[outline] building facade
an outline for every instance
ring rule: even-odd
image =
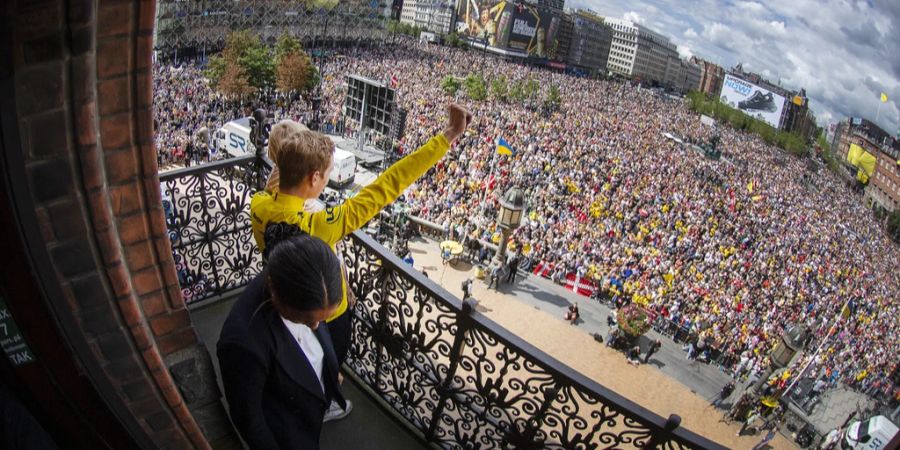
[[[684,93],[699,90],[700,83],[702,76],[703,69],[698,65],[689,61],[679,59],[680,63],[681,76],[675,85],[677,90]]]
[[[561,15],[564,9],[565,4],[565,0],[538,0],[534,1],[530,1],[529,3],[535,4],[541,9],[547,10],[552,12],[558,15]]]
[[[632,77],[635,61],[635,57],[637,49],[637,30],[636,25],[629,21],[606,17],[605,22],[612,28],[612,38],[608,61],[608,70],[613,73],[628,77]]]
[[[692,57],[691,62],[698,65],[701,70],[701,76],[699,81],[698,90],[708,95],[716,98],[719,96],[721,87],[725,76],[725,71],[721,66],[697,57]]]
[[[900,163],[900,152],[897,145],[883,146],[881,151],[877,153],[878,160],[875,171],[865,191],[865,195],[867,199],[871,199],[873,205],[877,205],[886,210],[892,212],[900,208]]]
[[[428,31],[442,35],[450,33],[455,20],[454,14],[456,8],[454,0],[404,0],[400,16],[400,22],[415,26]]]
[[[574,28],[573,14],[569,10],[560,15],[560,25],[557,37],[559,47],[558,45],[557,58],[561,61],[567,61],[571,50]]]
[[[604,22],[603,18],[589,11],[575,11],[570,15],[572,23],[572,34],[565,60],[569,65],[582,69],[592,74],[605,73],[607,69],[607,61],[612,41],[612,30]]]
[[[841,157],[843,161],[847,161],[850,145],[854,144],[858,145],[868,152],[874,155],[881,151],[884,145],[893,141],[890,135],[873,122],[863,118],[849,118],[839,123],[836,128],[834,139],[831,144],[832,153]]]
[[[193,1],[171,0],[158,0],[155,20],[153,48],[161,55],[204,54],[222,49],[227,37],[232,31],[248,29],[258,33],[264,42],[274,43],[281,34],[287,33],[298,38],[307,47],[342,45],[385,40],[386,36],[384,22],[386,16],[390,14],[390,6],[363,0],[350,0],[338,2],[329,8],[322,7],[318,9],[306,4],[288,0],[252,0],[237,2],[230,0]]]
[[[626,20],[611,18],[605,18],[605,22],[612,28],[612,39],[608,59],[608,70],[613,73],[681,90],[683,86],[688,84],[683,69],[676,45],[663,35],[650,29]],[[695,68],[688,68],[692,81],[697,72]]]
[[[847,171],[844,175],[848,179],[853,179],[857,169],[851,165],[848,159],[851,144],[855,144],[875,156],[877,160],[875,168],[864,191],[864,199],[867,205],[871,207],[877,206],[889,211],[894,211],[900,208],[900,153],[900,140],[894,138],[874,123],[866,119],[860,118],[847,118],[836,125],[831,145],[832,153],[839,156]]]
[[[637,25],[638,32],[635,59],[632,76],[658,84],[672,86],[678,76],[679,58],[676,47],[668,38],[650,29]]]

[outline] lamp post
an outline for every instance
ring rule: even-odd
[[[498,216],[498,224],[501,229],[501,237],[498,250],[492,262],[496,265],[502,266],[507,247],[507,242],[512,231],[516,229],[520,224],[525,205],[524,191],[517,187],[513,187],[507,191],[501,199],[500,204],[500,210]]]
[[[770,362],[769,367],[756,383],[749,387],[747,392],[753,397],[758,397],[761,390],[772,374],[777,370],[787,367],[803,346],[807,336],[807,331],[804,326],[799,326],[795,324],[787,328],[774,348],[769,355]]]
[[[486,56],[486,51],[488,44],[488,40],[489,34],[487,30],[483,30],[482,35],[483,50],[482,54],[481,69],[482,73],[483,71],[483,67]]]

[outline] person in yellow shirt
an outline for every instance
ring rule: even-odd
[[[433,137],[419,149],[395,163],[370,184],[362,189],[352,198],[337,206],[315,211],[307,205],[307,199],[316,199],[323,192],[333,168],[334,145],[331,140],[321,133],[310,131],[292,121],[283,121],[275,125],[270,134],[270,154],[277,166],[270,180],[277,180],[277,191],[271,183],[267,190],[256,193],[251,200],[250,211],[253,236],[260,250],[266,255],[265,231],[270,224],[285,223],[296,225],[303,231],[323,240],[334,250],[337,243],[370,220],[443,157],[455,140],[463,134],[473,117],[465,108],[453,103],[448,108],[448,122],[443,132]],[[348,287],[345,280],[342,287],[342,300],[334,314],[326,320],[331,334],[339,364],[343,362],[349,349],[351,330],[347,296]],[[335,416],[330,410],[329,416]]]

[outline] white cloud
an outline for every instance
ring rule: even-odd
[[[866,2],[843,0],[761,0],[749,1],[695,0],[688,6],[681,2],[674,3],[663,0],[639,0],[631,2],[608,0],[571,0],[574,7],[585,6],[609,17],[623,17],[645,24],[672,38],[682,55],[688,53],[717,62],[727,69],[741,61],[746,69],[769,74],[772,82],[779,82],[788,89],[805,88],[820,125],[849,116],[862,116],[874,121],[880,102],[880,92],[886,92],[891,100],[881,106],[878,123],[893,135],[900,129],[898,106],[900,102],[900,0],[870,0]]]
[[[678,45],[677,48],[680,57],[684,59],[690,59],[693,55],[694,57],[693,53],[689,47],[682,45]]]
[[[636,23],[643,24],[645,20],[638,12],[633,11],[629,11],[623,15],[623,19],[629,21]]]

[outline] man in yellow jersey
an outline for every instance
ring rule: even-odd
[[[265,255],[264,235],[267,225],[282,222],[296,225],[304,231],[323,240],[332,247],[349,234],[363,226],[442,158],[456,139],[462,135],[473,117],[469,112],[457,104],[448,106],[448,120],[446,128],[414,152],[401,159],[353,197],[340,205],[317,211],[307,205],[307,199],[316,199],[324,190],[333,166],[334,145],[331,140],[321,133],[307,130],[295,122],[283,121],[275,125],[270,134],[270,153],[277,167],[272,179],[277,179],[278,190],[271,188],[255,194],[251,200],[251,222],[254,239]],[[343,362],[349,349],[351,329],[347,297],[348,285],[343,284],[343,300],[334,315],[326,319],[339,363]],[[326,416],[326,421],[344,417],[349,411],[349,407],[343,411],[334,403]]]

